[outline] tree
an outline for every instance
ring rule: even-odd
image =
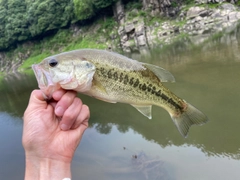
[[[12,44],[16,41],[22,41],[27,39],[29,35],[29,31],[27,27],[28,22],[26,16],[26,6],[25,1],[19,0],[2,0],[0,3],[0,48],[6,48],[11,44]]]
[[[75,15],[79,21],[80,20],[85,20],[90,18],[94,16],[100,10],[107,7],[111,6],[117,0],[73,0],[74,4],[74,9]]]
[[[30,34],[28,28],[28,22],[26,12],[26,6],[25,1],[19,0],[8,0],[7,6],[8,12],[7,10],[6,25],[5,27],[6,33],[5,35],[9,42],[15,42],[16,40],[21,41],[26,40],[29,36]]]
[[[117,1],[115,0],[93,0],[94,7],[97,9],[102,9],[110,6],[115,2]]]
[[[7,41],[5,37],[5,32],[6,18],[7,14],[6,1],[1,1],[0,4],[0,48],[5,48],[7,47],[6,43],[7,45]]]
[[[73,22],[84,20],[86,20],[94,16],[99,11],[104,8],[111,6],[116,0],[0,0],[0,50],[7,49],[12,45],[16,43],[30,39],[34,37],[43,35],[52,30],[56,30],[60,28],[68,25]]]
[[[83,20],[91,18],[94,14],[94,9],[92,0],[73,0],[74,4],[74,11],[76,16],[78,20]]]
[[[73,10],[73,5],[72,1],[66,0],[54,0],[56,1],[50,0],[43,0],[45,1],[40,0],[36,0],[29,6],[28,13],[28,18],[30,25],[29,27],[31,34],[33,37],[41,34],[47,31],[60,28],[65,26],[70,22],[74,15]]]

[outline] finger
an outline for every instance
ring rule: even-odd
[[[90,116],[90,112],[88,106],[84,105],[83,105],[80,113],[77,119],[77,121],[75,121],[75,123],[71,129],[74,129],[78,132],[74,134],[76,135],[75,136],[79,141],[79,143],[81,139],[83,135],[83,134],[87,128],[88,127],[88,123]]]
[[[31,94],[29,99],[29,103],[24,113],[23,117],[24,123],[30,121],[39,119],[37,118],[39,115],[40,117],[43,112],[53,112],[53,107],[48,105],[48,104],[45,100],[44,96],[41,90],[33,90]]]
[[[88,118],[84,120],[76,130],[77,131],[79,132],[75,134],[78,135],[76,136],[81,138],[78,140],[82,140],[81,139],[83,135],[83,134],[87,128],[88,126],[88,122],[89,118]]]
[[[89,108],[87,105],[82,105],[81,111],[80,112],[76,120],[72,126],[71,129],[76,129],[81,125],[86,126],[87,129],[88,125],[88,121],[90,117],[90,113]]]
[[[63,89],[60,89],[56,91],[52,94],[52,98],[57,101],[59,101],[61,98],[67,91]]]
[[[63,94],[59,101],[57,103],[55,108],[55,112],[56,116],[63,116],[65,112],[68,108],[73,102],[75,97],[76,97],[76,92],[72,91],[68,91],[64,94]]]
[[[43,108],[43,107],[46,108],[47,106],[47,104],[44,98],[43,94],[41,90],[33,90],[30,96],[30,97],[27,109],[32,108],[30,109]]]
[[[82,101],[78,98],[74,98],[73,102],[64,113],[64,116],[63,114],[62,119],[60,124],[60,128],[65,131],[70,129],[77,119],[77,118],[81,111],[82,107]]]

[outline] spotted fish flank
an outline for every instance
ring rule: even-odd
[[[170,90],[163,86],[162,82],[174,82],[175,80],[171,73],[160,67],[153,65],[139,62],[128,58],[119,54],[103,50],[89,49],[83,49],[63,53],[46,58],[40,64],[32,65],[40,88],[50,99],[52,93],[59,88],[70,89],[83,93],[101,100],[113,103],[119,102],[131,104],[134,107],[146,117],[151,118],[151,110],[152,105],[160,106],[167,110],[181,134],[186,137],[189,130],[190,126],[195,124],[200,125],[207,122],[207,117],[194,107],[171,92]]]

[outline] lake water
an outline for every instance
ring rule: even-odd
[[[207,43],[202,47],[192,48],[184,47],[183,42],[161,52],[157,50],[147,55],[132,55],[138,60],[158,65],[170,71],[176,77],[176,83],[165,83],[173,92],[195,106],[207,115],[210,121],[205,125],[192,127],[186,140],[180,135],[167,112],[159,107],[153,107],[153,119],[149,120],[128,104],[110,104],[86,96],[80,95],[84,103],[90,107],[91,113],[90,126],[86,131],[80,145],[75,154],[72,165],[72,171],[73,179],[96,180],[180,180],[217,180],[240,179],[240,111],[239,107],[240,97],[240,50],[238,44],[238,32],[235,34]],[[22,128],[22,116],[27,104],[30,92],[38,87],[34,75],[18,74],[20,75],[7,77],[1,82],[0,90],[0,179],[24,179],[24,151],[21,144]]]

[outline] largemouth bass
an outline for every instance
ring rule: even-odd
[[[202,125],[208,121],[207,117],[197,109],[185,101],[174,94],[167,88],[163,86],[162,82],[174,82],[175,80],[172,74],[163,68],[153,65],[136,61],[119,54],[103,50],[89,49],[81,49],[54,55],[45,59],[40,63],[32,66],[40,88],[46,96],[47,98],[51,98],[52,93],[56,90],[61,88],[69,90],[73,90],[96,98],[105,101],[112,103],[120,102],[121,103],[128,103],[134,107],[145,116],[151,119],[151,111],[152,105],[159,106],[167,110],[182,136],[186,137],[191,125]]]

